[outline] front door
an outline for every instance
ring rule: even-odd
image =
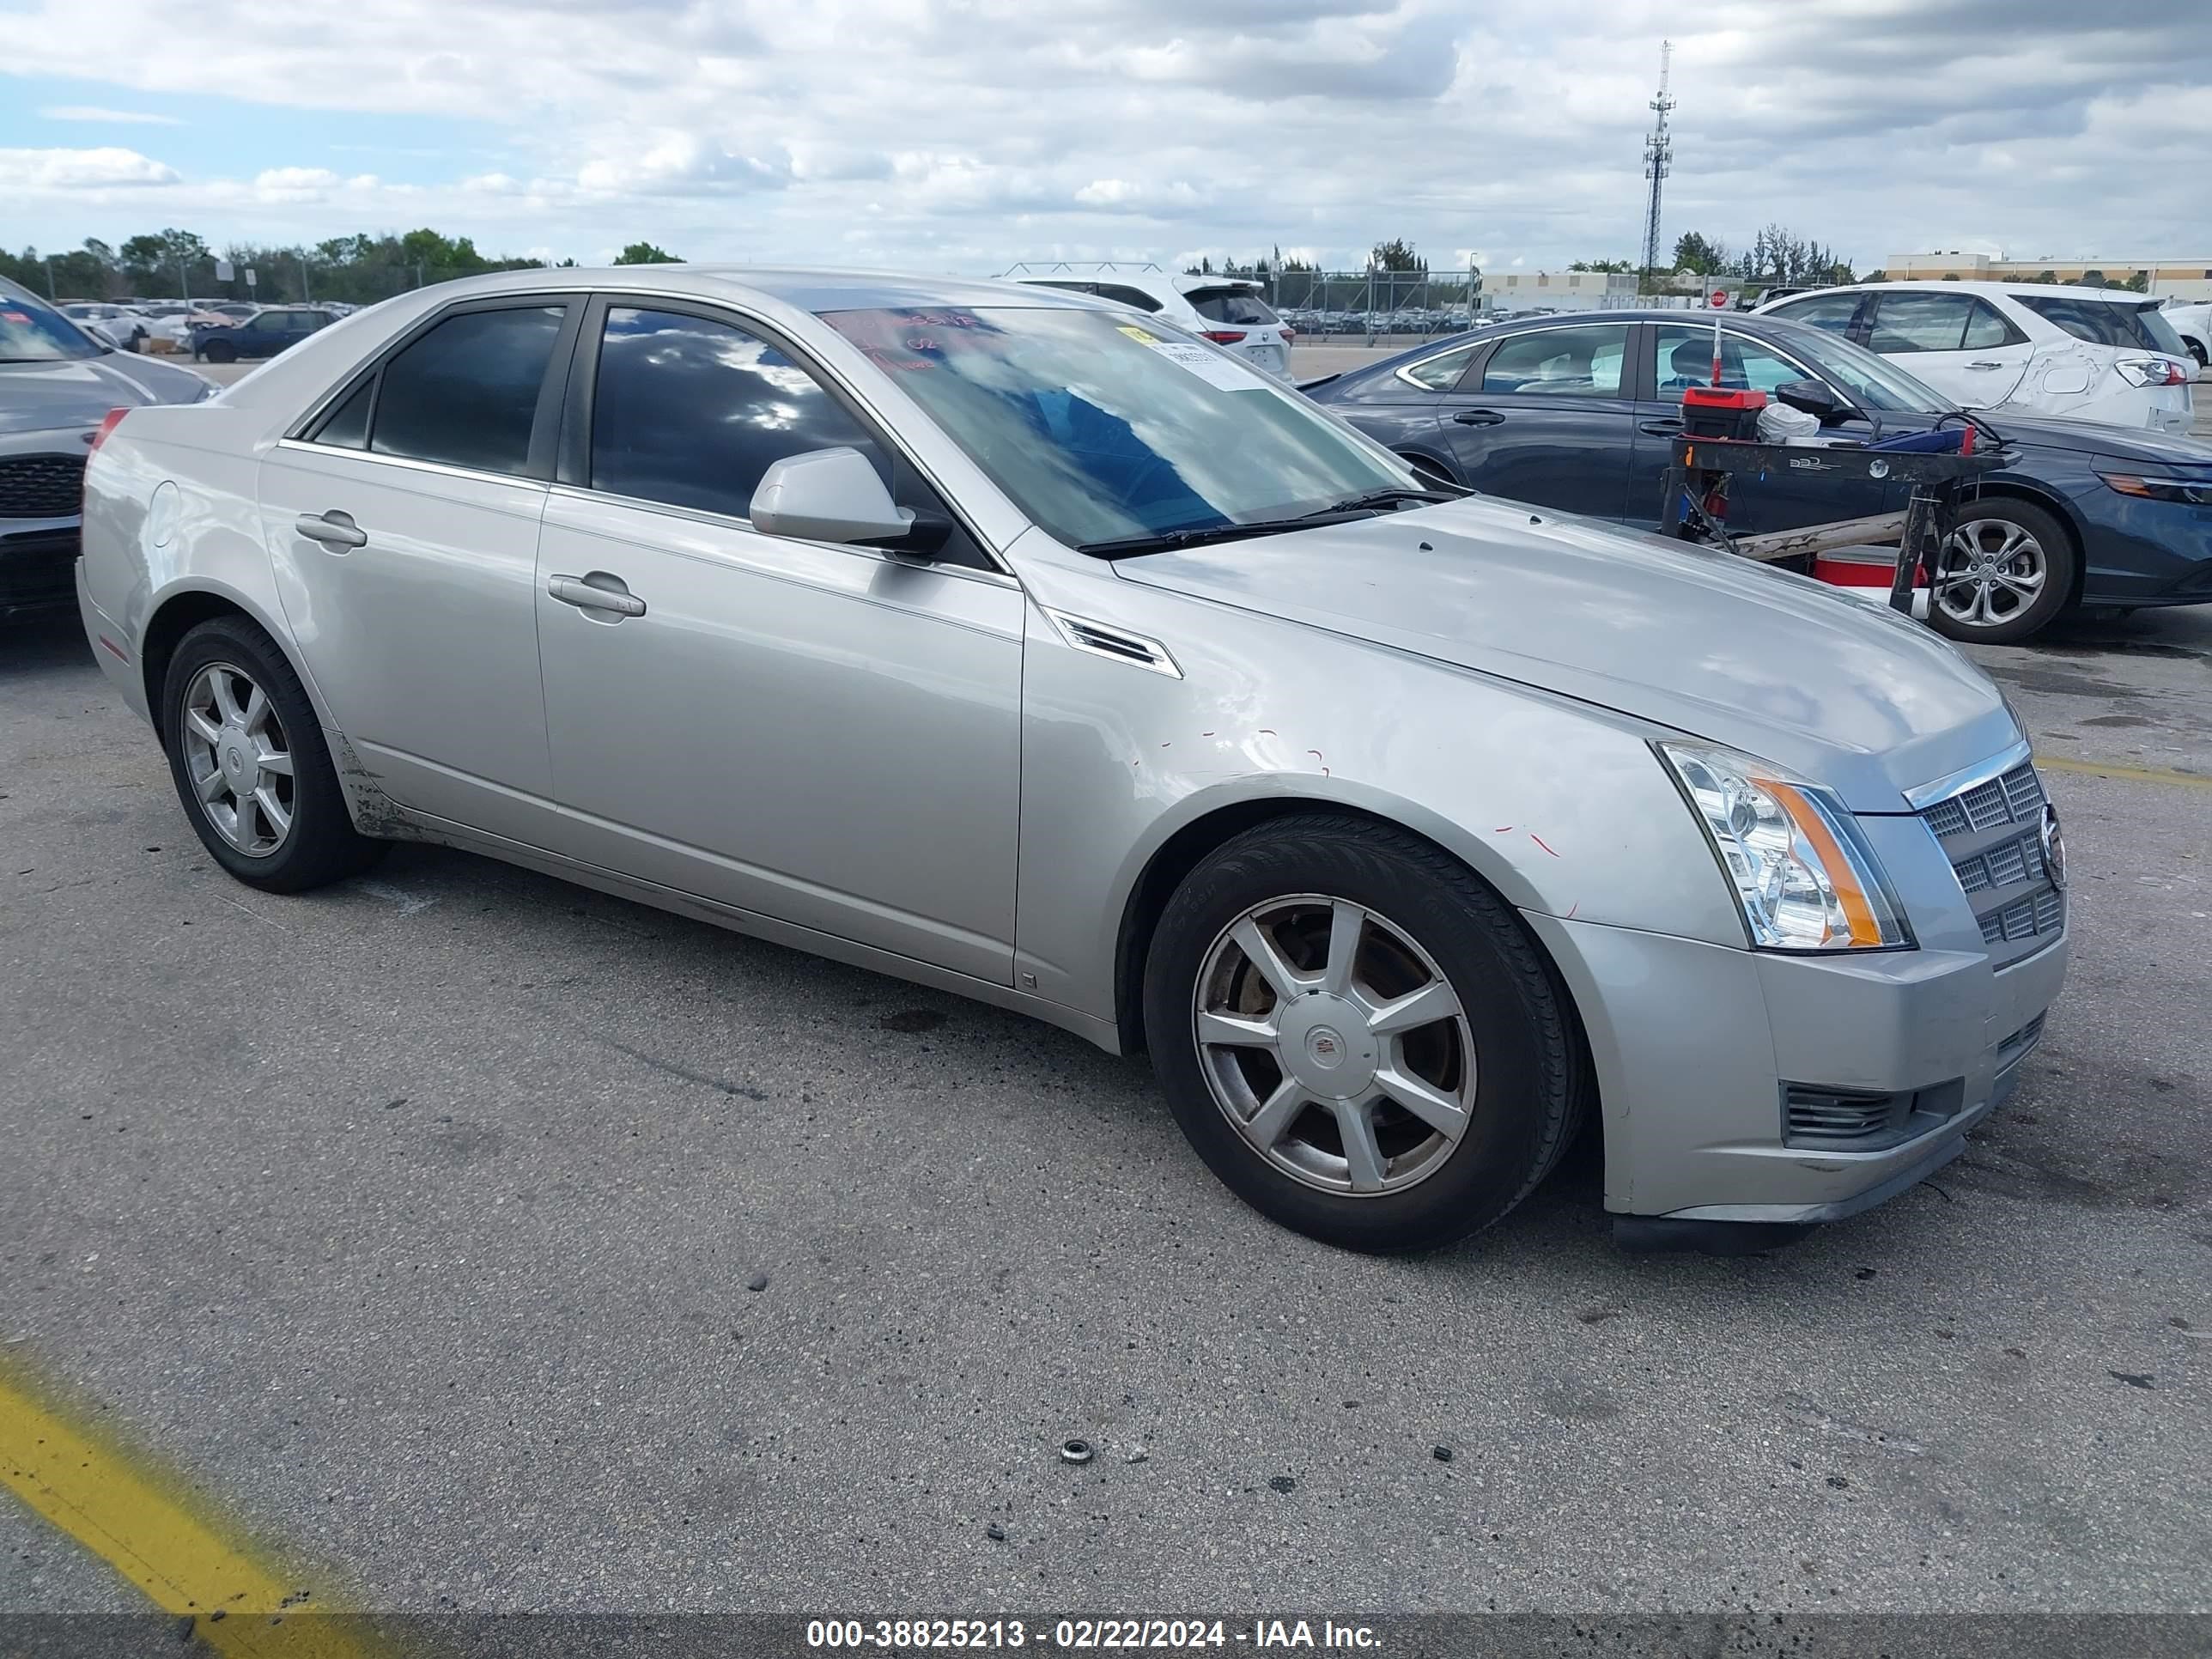
[[[1636,438],[1628,377],[1632,325],[1617,322],[1573,322],[1506,336],[1453,389],[1435,400],[1438,441],[1447,449],[1461,482],[1483,493],[1517,501],[1619,520],[1629,508],[1628,481]]]
[[[541,299],[454,310],[367,372],[309,428],[273,447],[260,468],[259,506],[283,605],[307,668],[361,762],[403,805],[526,841],[541,839],[551,792],[538,671],[533,591],[538,536],[547,492],[557,403],[546,384],[563,337],[566,304]]]
[[[771,538],[747,521],[752,490],[775,459],[842,444],[870,455],[907,505],[940,509],[890,451],[790,349],[726,314],[666,303],[655,309],[610,303],[579,355],[574,481],[555,488],[540,538],[536,602],[554,778],[569,854],[787,922],[1006,985],[1012,975],[1024,594],[961,537],[927,562],[878,550]]]
[[[1660,522],[1663,480],[1680,432],[1683,392],[1689,386],[1706,386],[1711,380],[1714,330],[1711,322],[1648,324],[1654,346],[1636,410],[1637,445],[1631,490],[1635,523],[1650,529]],[[1881,483],[1851,477],[1823,459],[1820,447],[1808,445],[1791,465],[1759,475],[1739,473],[1730,478],[1728,525],[1736,534],[1754,535],[1869,516],[1893,509]],[[1730,330],[1723,334],[1723,383],[1725,387],[1773,392],[1790,381],[1822,378],[1777,349]]]

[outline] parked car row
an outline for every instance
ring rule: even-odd
[[[1657,523],[1685,389],[1711,381],[1715,325],[1705,317],[1658,311],[1544,318],[1487,327],[1306,384],[1307,392],[1431,477],[1504,498],[1644,529]],[[2023,459],[1984,482],[1944,544],[1934,577],[1931,622],[1951,638],[1993,643],[2019,642],[2078,606],[2130,608],[2212,602],[2212,446],[2147,426],[2131,428],[2002,410],[1988,417]],[[1790,386],[1826,398],[1823,435],[1860,441],[1954,422],[1963,403],[1905,372],[1918,356],[1882,357],[1835,330],[1799,319],[1800,299],[1761,313],[1727,313],[1723,323],[1723,385],[1772,393]],[[1907,487],[1848,477],[1811,449],[1787,471],[1733,480],[1730,527],[1751,534],[1900,511]],[[1874,305],[1875,297],[1838,289],[1855,307]]]
[[[1681,313],[1481,331],[1346,379],[1326,406],[1165,313],[1045,285],[684,266],[516,271],[428,289],[317,333],[204,408],[137,407],[101,423],[87,471],[79,607],[94,659],[166,750],[181,808],[213,860],[248,885],[296,892],[366,868],[392,838],[445,842],[1031,1015],[1151,1060],[1183,1133],[1224,1184],[1283,1224],[1356,1249],[1427,1249],[1486,1226],[1520,1203],[1583,1130],[1602,1135],[1606,1206],[1634,1242],[1749,1245],[1875,1204],[1941,1167],[2012,1091],[2066,971],[2061,835],[2012,712],[1989,678],[1929,631],[1784,572],[1620,529],[1639,434],[1673,417],[1663,335]],[[1741,378],[1835,368],[1838,418],[1910,418],[1930,392],[1835,337],[1771,318],[1734,322]],[[1489,430],[1506,481],[1577,512],[1470,495],[1443,476],[1490,471],[1444,439]]]
[[[169,349],[216,362],[270,355],[265,348],[271,333],[295,338],[313,330],[295,320],[274,325],[242,340],[234,336],[222,336],[222,355],[202,350],[202,338],[212,331],[248,329],[256,317],[270,312],[319,319],[313,326],[320,326],[357,308],[343,302],[295,307],[219,300],[110,302],[65,301],[59,305],[60,313],[105,344],[126,352],[145,349],[149,340],[163,340]]]

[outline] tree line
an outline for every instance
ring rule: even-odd
[[[131,237],[116,246],[94,237],[74,249],[46,252],[27,246],[16,254],[0,248],[0,275],[52,299],[255,298],[264,302],[316,301],[366,304],[426,284],[495,271],[576,264],[573,258],[558,261],[483,253],[469,236],[450,237],[432,229],[336,237],[311,245],[228,244],[219,252],[197,233],[172,228]],[[681,263],[680,258],[647,240],[625,246],[616,264]],[[231,267],[228,278],[219,276],[219,259]]]

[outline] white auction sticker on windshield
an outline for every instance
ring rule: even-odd
[[[1227,390],[1264,389],[1266,383],[1255,372],[1230,358],[1193,343],[1161,340],[1153,342],[1151,349],[1218,388]]]

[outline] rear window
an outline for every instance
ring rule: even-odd
[[[0,362],[40,362],[85,358],[99,355],[105,349],[52,308],[11,284],[0,284]]]
[[[1252,326],[1273,325],[1279,320],[1275,313],[1250,290],[1238,288],[1189,290],[1185,296],[1202,318],[1219,323]]]
[[[2159,311],[2159,302],[2097,301],[2069,296],[2019,295],[2014,296],[2020,304],[2079,339],[2106,346],[2148,349],[2179,357],[2188,355],[2177,333]]]
[[[1026,284],[1085,294],[1148,312],[1158,312],[1161,307],[1160,301],[1140,289],[1125,285],[1085,280],[1037,280]]]

